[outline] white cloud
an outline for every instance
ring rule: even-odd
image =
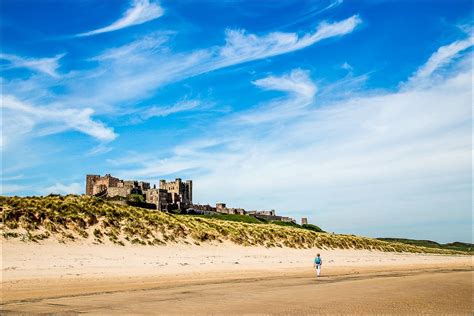
[[[105,27],[94,30],[76,35],[76,36],[81,37],[89,36],[118,30],[132,26],[142,24],[153,20],[158,18],[162,16],[164,12],[163,8],[157,3],[146,0],[133,0],[132,5],[124,14],[121,18],[109,25]]]
[[[331,2],[324,7],[321,7],[322,4],[325,4],[324,1],[311,3],[312,4],[310,8],[307,12],[302,13],[299,17],[294,17],[291,22],[288,23],[284,25],[278,26],[281,28],[285,28],[299,24],[309,21],[314,20],[316,16],[320,15],[322,13],[337,7],[341,5],[343,2],[343,0],[336,0]]]
[[[474,36],[471,35],[470,37],[464,40],[459,40],[447,45],[441,47],[434,53],[431,56],[425,64],[423,65],[415,72],[410,80],[412,82],[418,83],[423,80],[430,77],[434,72],[442,67],[447,65],[451,63],[461,52],[473,46],[474,44]]]
[[[7,181],[20,180],[24,178],[24,175],[22,174],[11,176],[5,176],[3,173],[1,176],[2,181]]]
[[[319,24],[317,28],[316,33],[306,36],[302,38],[302,44],[313,43],[317,42],[324,39],[345,35],[351,33],[362,21],[358,15],[355,15],[349,18],[335,23],[331,23],[324,21]]]
[[[22,101],[11,95],[3,95],[1,101],[0,106],[2,110],[2,131],[2,142],[3,150],[11,142],[19,137],[32,133],[38,136],[57,133],[67,130],[75,130],[91,136],[101,141],[110,141],[115,139],[116,135],[111,128],[107,127],[102,123],[91,118],[93,110],[89,108],[81,109],[74,109],[49,106],[38,107]]]
[[[112,148],[101,143],[90,150],[86,153],[86,156],[90,156],[101,155],[105,154],[111,151],[114,148]]]
[[[3,120],[2,151],[14,144],[18,144],[20,139],[63,132],[69,130],[76,130],[104,142],[112,140],[117,136],[111,128],[93,118],[93,114],[102,115],[136,115],[138,109],[132,105],[138,100],[142,102],[154,93],[158,87],[190,77],[225,67],[301,49],[329,36],[340,36],[350,31],[350,24],[354,28],[361,21],[355,16],[333,24],[323,23],[314,32],[299,36],[294,33],[270,33],[278,35],[259,35],[249,51],[242,50],[242,56],[237,56],[235,50],[232,56],[222,55],[223,48],[230,44],[234,45],[232,49],[239,49],[231,39],[227,39],[225,46],[216,46],[183,53],[175,53],[163,44],[169,39],[170,32],[156,32],[123,46],[109,49],[89,59],[90,62],[96,63],[98,67],[83,71],[71,71],[61,78],[61,89],[66,94],[56,95],[57,82],[39,77],[10,80],[2,79],[3,92],[5,96],[2,106],[5,119]],[[142,108],[145,118],[168,115],[182,111],[209,108],[210,104],[198,104],[194,101],[186,101],[170,106],[152,106],[148,111]],[[289,97],[294,99],[294,107],[303,106],[303,96],[296,93]],[[295,45],[286,45],[278,36],[296,37]],[[87,154],[92,155],[103,153],[109,147],[97,147]],[[279,109],[276,101],[274,115],[285,115],[285,109]],[[59,67],[51,65],[49,73],[54,75]],[[312,94],[311,87],[306,87],[306,93]],[[291,83],[290,75],[286,80]],[[261,88],[266,83],[261,81]],[[269,77],[267,84],[271,81]]]
[[[54,91],[58,86],[58,82],[34,77],[26,79],[8,80],[2,79],[2,87],[5,95],[12,95],[35,104],[61,104],[60,108],[65,108],[87,116],[89,110],[101,115],[134,114],[138,110],[131,105],[139,100],[141,104],[161,86],[218,69],[250,61],[286,53],[306,47],[326,38],[350,33],[361,22],[357,15],[347,19],[332,23],[322,22],[314,32],[299,36],[295,33],[273,33],[259,36],[242,31],[228,32],[225,45],[211,47],[183,53],[174,53],[164,44],[172,32],[155,32],[121,47],[110,48],[88,60],[97,64],[97,67],[82,71],[71,71],[61,79],[61,90],[68,92],[57,96]],[[100,123],[88,132],[80,126],[73,127],[99,139],[113,139],[112,133],[102,133],[103,129]],[[155,107],[150,110],[163,115],[189,105],[178,104],[177,107]],[[65,125],[57,124],[40,129],[43,134],[59,132],[74,122]],[[18,119],[28,131],[35,125],[30,116],[23,116]],[[54,76],[57,66],[57,61],[42,69]],[[83,104],[87,104],[87,110],[83,109]],[[240,39],[238,34],[244,34]]]
[[[74,182],[76,183],[64,184],[60,183],[56,183],[52,186],[48,187],[44,190],[44,194],[79,194],[83,193],[83,185],[80,183]]]
[[[150,34],[121,47],[113,48],[109,49],[105,51],[101,54],[90,59],[94,61],[98,61],[119,60],[125,58],[141,57],[142,52],[146,51],[150,53],[155,53],[164,43],[168,41],[169,37],[172,32],[155,32]]]
[[[103,113],[120,111],[122,113],[130,109],[117,109],[121,105],[137,100],[143,101],[161,86],[212,71],[241,63],[286,53],[307,47],[321,40],[331,37],[338,37],[352,32],[361,22],[359,16],[353,16],[347,19],[332,23],[324,22],[319,25],[315,32],[305,34],[299,37],[296,33],[271,33],[260,36],[252,34],[248,34],[244,31],[226,31],[226,45],[206,48],[184,53],[172,53],[169,48],[162,45],[167,40],[169,32],[156,32],[126,45],[108,50],[90,60],[99,61],[99,66],[95,69],[72,76],[66,81],[66,85],[70,87],[70,94],[61,98],[59,102],[73,108],[78,104],[87,104],[92,108]],[[29,93],[34,96],[36,88]]]
[[[271,100],[261,105],[251,114],[258,118],[267,116],[276,103],[283,108],[284,103],[300,116],[296,120],[280,116],[270,124],[242,124],[223,119],[217,126],[189,144],[192,149],[187,151],[187,142],[179,144],[171,156],[161,159],[153,159],[153,154],[142,162],[135,160],[132,166],[123,161],[122,175],[158,179],[163,176],[191,175],[195,184],[195,201],[205,203],[214,203],[222,199],[230,205],[248,208],[275,208],[281,213],[306,215],[315,222],[335,231],[357,233],[370,231],[372,235],[403,234],[402,225],[425,225],[427,220],[441,222],[454,221],[461,222],[470,219],[471,179],[471,127],[472,71],[470,63],[461,63],[454,70],[445,73],[442,80],[433,81],[431,85],[409,86],[394,92],[367,91],[315,107],[311,85],[304,71],[298,70],[281,77],[271,76],[259,82],[261,87],[272,89],[285,89],[290,97],[286,99]],[[312,101],[310,105],[298,108],[293,106],[295,91],[303,91],[300,96]],[[452,232],[438,232],[431,235],[446,240]],[[469,239],[470,231],[463,230],[454,238]],[[299,89],[301,81],[308,83]],[[216,150],[209,151],[209,145]]]
[[[324,103],[331,103],[337,100],[342,100],[353,97],[357,97],[358,92],[363,92],[365,86],[370,76],[370,73],[362,74],[357,76],[353,76],[351,72],[343,78],[331,83],[325,84],[323,89],[318,92],[318,99]]]
[[[3,69],[14,68],[26,68],[38,72],[44,73],[54,78],[59,78],[60,76],[56,70],[60,67],[59,60],[66,54],[59,54],[54,57],[46,58],[25,58],[14,55],[0,53],[0,59],[7,60],[10,64],[2,66]]]
[[[257,80],[253,82],[256,86],[266,89],[271,90],[283,91],[293,95],[298,95],[305,99],[312,99],[316,93],[317,89],[315,85],[310,78],[308,72],[300,69],[296,69],[291,71],[290,75],[285,75],[281,77],[277,77],[271,76],[261,79]]]
[[[148,107],[142,111],[140,115],[142,119],[148,119],[154,117],[162,117],[166,116],[180,112],[187,111],[195,109],[201,105],[201,102],[197,100],[183,100],[171,106],[154,106]]]
[[[265,58],[291,52],[305,48],[327,38],[342,36],[350,33],[363,21],[356,15],[347,19],[333,23],[323,22],[319,24],[315,32],[306,34],[300,37],[295,33],[289,33],[273,32],[263,36],[259,36],[254,34],[248,34],[243,30],[226,30],[226,45],[220,48],[220,55],[222,59],[221,63],[230,65],[243,62]]]
[[[353,70],[353,68],[348,62],[344,62],[341,66],[341,68],[350,72],[354,71]]]
[[[9,184],[3,182],[3,180],[1,184],[0,182],[0,195],[9,195],[17,193],[21,193],[21,192],[26,190],[30,187],[24,185],[14,184]]]
[[[230,120],[236,123],[257,124],[292,119],[296,116],[300,116],[305,113],[305,109],[314,103],[314,99],[317,91],[317,87],[311,80],[308,72],[300,69],[294,69],[289,74],[279,77],[271,76],[254,81],[253,84],[266,90],[272,90],[285,92],[288,94],[285,98],[270,101],[244,113],[240,113]],[[223,125],[229,124],[224,122]]]

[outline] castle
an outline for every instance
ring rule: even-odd
[[[105,176],[95,175],[86,175],[86,194],[89,195],[109,199],[121,203],[130,203],[132,199],[138,197],[144,201],[140,204],[149,206],[161,211],[170,211],[178,210],[182,212],[198,214],[230,214],[247,215],[268,220],[275,220],[289,222],[295,222],[295,220],[289,217],[277,216],[274,210],[268,211],[247,211],[241,208],[228,208],[225,203],[216,203],[216,206],[193,204],[192,199],[192,195],[193,185],[191,180],[187,180],[183,182],[179,177],[172,181],[160,180],[158,189],[155,184],[153,187],[147,182],[132,180],[122,180],[107,174]]]
[[[131,180],[122,180],[114,177],[107,173],[105,176],[95,175],[86,175],[86,194],[101,197],[122,200],[128,199],[133,195],[141,195],[146,203],[152,204],[156,205],[156,209],[163,211],[167,211],[175,209],[185,209],[192,205],[192,181],[188,180],[184,182],[178,177],[175,181],[167,182],[161,179],[157,189],[155,184],[152,189],[150,183],[146,182]]]

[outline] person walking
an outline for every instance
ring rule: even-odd
[[[314,267],[316,268],[316,272],[318,278],[319,277],[321,272],[322,260],[319,253],[318,253],[314,261]]]

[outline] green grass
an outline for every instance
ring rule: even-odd
[[[143,195],[139,194],[130,194],[127,196],[127,200],[134,202],[141,203],[145,203],[145,199]]]
[[[272,224],[282,226],[292,227],[296,228],[309,230],[317,232],[326,232],[319,227],[315,225],[309,224],[299,225],[293,222],[277,221],[267,221],[261,218],[257,218],[253,216],[244,215],[224,214],[200,215],[188,214],[188,216],[193,216],[205,218],[212,218],[220,220],[239,222],[255,224]]]
[[[306,229],[317,232],[326,232],[323,230],[318,226],[311,224],[303,224],[301,227],[305,229]]]
[[[379,238],[377,239],[389,242],[397,242],[412,245],[432,248],[445,249],[461,251],[469,252],[473,252],[474,250],[473,244],[468,243],[456,242],[452,243],[442,244],[429,240],[415,240],[411,239],[393,238]]]
[[[314,227],[289,226],[285,224],[261,222],[250,216],[233,215],[197,216],[170,214],[138,207],[120,205],[94,197],[71,195],[63,196],[52,195],[44,197],[0,197],[1,224],[2,238],[22,240],[26,242],[38,242],[45,239],[54,238],[63,243],[68,243],[86,239],[93,243],[110,243],[120,246],[131,244],[142,246],[154,246],[177,243],[194,244],[230,242],[244,246],[281,247],[297,248],[340,249],[360,249],[397,252],[434,253],[450,254],[463,253],[453,250],[429,247],[423,247],[397,242],[390,242],[369,238],[346,235],[332,234],[314,231]]]
[[[442,245],[444,249],[450,249],[459,251],[463,251],[474,252],[474,248],[472,243],[455,242],[444,244]]]
[[[274,224],[276,225],[290,227],[301,228],[301,226],[295,223],[291,222],[287,222],[283,221],[274,220],[269,222],[272,224]]]

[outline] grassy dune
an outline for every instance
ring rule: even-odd
[[[473,244],[469,243],[457,242],[442,244],[429,240],[418,240],[398,238],[377,238],[377,239],[389,242],[398,242],[406,244],[414,245],[432,248],[436,248],[456,250],[474,253],[474,249]]]
[[[68,195],[64,196],[29,197],[0,197],[3,239],[18,239],[27,242],[36,242],[53,237],[63,243],[81,240],[96,243],[110,242],[118,245],[135,244],[155,246],[175,243],[200,244],[209,242],[216,243],[228,241],[245,246],[284,247],[297,248],[320,248],[363,249],[396,252],[437,253],[447,254],[462,253],[457,251],[424,247],[355,236],[324,233],[298,227],[283,226],[265,223],[245,223],[197,216],[169,214],[135,207],[118,205],[97,198],[85,196]]]

